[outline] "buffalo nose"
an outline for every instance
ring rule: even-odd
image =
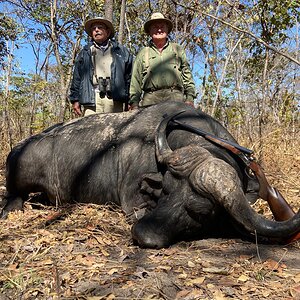
[[[149,248],[158,249],[166,247],[168,247],[170,244],[166,237],[159,235],[146,225],[141,222],[137,222],[132,228],[131,231],[133,240],[141,247],[144,248]]]

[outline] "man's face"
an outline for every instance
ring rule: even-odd
[[[111,32],[104,23],[100,22],[96,22],[92,24],[91,28],[92,36],[93,40],[97,43],[102,43],[106,41],[109,37],[111,33]]]
[[[154,23],[149,27],[149,32],[152,39],[166,39],[168,34],[168,28],[166,22],[163,21],[159,21]]]

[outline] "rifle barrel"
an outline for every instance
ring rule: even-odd
[[[240,151],[249,155],[253,154],[253,150],[243,147],[236,143],[216,136],[206,132],[198,128],[197,128],[185,123],[183,123],[175,119],[172,119],[172,122],[179,125],[185,129],[193,133],[195,133],[209,140],[214,142],[214,140],[216,140],[215,144],[218,140],[219,141],[225,144],[227,144],[234,147]]]

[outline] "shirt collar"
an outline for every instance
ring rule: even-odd
[[[152,40],[149,41],[149,46],[154,48],[157,49],[156,45],[154,44]],[[169,40],[168,37],[166,43],[162,49],[168,48],[167,47],[169,44]]]
[[[100,49],[103,53],[110,47],[110,40],[109,40],[105,41],[105,42],[101,44],[97,44],[94,40],[93,43],[93,44],[96,49]]]

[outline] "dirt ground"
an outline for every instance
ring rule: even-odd
[[[181,299],[185,300],[202,299],[300,299],[300,241],[287,245],[263,245],[232,239],[209,239],[175,244],[169,248],[159,250],[143,249],[133,245],[130,232],[130,224],[119,208],[93,205],[79,205],[63,209],[26,204],[24,212],[11,213],[7,220],[0,220],[0,300],[33,299],[82,299],[86,300],[115,299]],[[267,177],[273,186],[277,187],[296,211],[300,208],[300,157],[298,151],[300,147],[300,139],[295,139],[276,131],[265,140],[267,147],[264,153],[264,164]],[[254,208],[270,219],[271,214],[265,202],[258,201]],[[5,190],[3,168],[0,168],[0,200]]]
[[[300,299],[300,270],[299,243],[283,246],[258,245],[240,240],[209,239],[191,242],[179,243],[169,248],[158,250],[142,249],[132,244],[129,225],[121,211],[116,208],[93,205],[75,206],[61,217],[53,218],[56,212],[52,208],[32,209],[28,204],[24,213],[20,212],[11,214],[8,220],[1,221],[0,245],[0,299],[157,299]]]
[[[129,222],[119,208],[93,205],[79,205],[60,210],[54,208],[27,204],[24,212],[11,213],[7,220],[0,220],[0,300],[17,299],[86,299],[94,300],[105,299],[263,299],[300,299],[300,242],[280,246],[255,244],[239,240],[210,239],[178,243],[169,248],[160,250],[142,249],[132,244]],[[5,189],[2,183],[1,188],[2,195]]]

